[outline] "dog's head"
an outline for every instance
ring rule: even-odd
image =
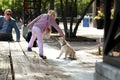
[[[66,40],[62,37],[59,37],[59,42],[61,45],[61,46],[66,44]]]

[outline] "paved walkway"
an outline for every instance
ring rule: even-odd
[[[69,41],[67,42],[75,48],[78,60],[72,60],[74,61],[68,60],[64,60],[63,58],[64,54],[61,59],[57,59],[55,58],[59,55],[60,51],[60,46],[56,38],[57,37],[50,37],[52,38],[48,40],[44,40],[44,52],[47,57],[48,57],[47,61],[48,63],[57,67],[65,71],[65,73],[63,73],[71,76],[71,80],[94,80],[95,67],[95,63],[97,62],[101,62],[102,60],[102,55],[96,55],[98,52],[98,47],[99,41],[97,42],[81,42],[77,41],[71,42]],[[77,35],[91,38],[98,39],[102,37],[103,37],[103,30],[99,30],[95,28],[91,27],[79,27],[79,29]],[[34,48],[35,51],[38,51],[38,48]]]
[[[95,28],[92,27],[92,25],[89,27],[85,27],[79,26],[77,34],[77,36],[81,36],[91,38],[97,39],[99,41],[95,42],[88,42],[90,41],[85,42],[77,41],[72,42],[68,41],[68,43],[74,47],[76,51],[77,57],[79,59],[75,60],[71,61],[72,60],[64,60],[63,58],[64,54],[60,59],[56,59],[57,55],[58,56],[60,52],[60,46],[58,42],[56,37],[50,37],[52,38],[48,40],[44,40],[44,52],[48,59],[45,61],[49,64],[53,66],[55,66],[59,68],[57,69],[61,69],[66,72],[62,73],[70,76],[71,76],[71,79],[69,80],[94,80],[95,67],[95,63],[97,62],[101,62],[102,60],[102,56],[100,55],[96,55],[97,52],[98,54],[98,46],[97,46],[99,43],[101,38],[103,38],[103,30],[99,30]],[[38,49],[37,47],[32,49],[36,51],[37,53]],[[59,25],[62,26],[62,24]],[[61,27],[62,29],[64,28],[62,27]]]

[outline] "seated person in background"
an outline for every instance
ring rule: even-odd
[[[17,25],[15,21],[11,16],[12,14],[12,10],[10,9],[6,9],[4,13],[4,16],[0,16],[0,41],[13,41],[12,32],[13,27],[14,28],[16,33],[16,41],[18,41],[19,43],[20,39],[20,32]]]
[[[28,30],[28,32],[26,36],[25,35],[25,40],[29,43],[30,40],[32,35],[32,31],[30,30]],[[37,47],[37,39],[36,39],[33,44],[33,47]]]

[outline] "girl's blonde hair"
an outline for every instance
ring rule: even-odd
[[[56,19],[57,15],[55,11],[54,10],[50,10],[49,9],[48,14],[52,16],[52,18]]]

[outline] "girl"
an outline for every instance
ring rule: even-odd
[[[28,51],[32,51],[32,49],[31,49],[36,38],[37,38],[38,41],[39,53],[38,53],[41,58],[46,59],[46,56],[43,55],[43,32],[44,32],[46,27],[46,23],[49,25],[47,26],[52,26],[59,32],[62,37],[64,37],[64,35],[62,31],[57,24],[55,20],[56,18],[56,12],[53,10],[49,10],[47,14],[42,14],[36,18],[28,24],[28,28],[32,28],[32,36],[29,42],[28,47]]]

